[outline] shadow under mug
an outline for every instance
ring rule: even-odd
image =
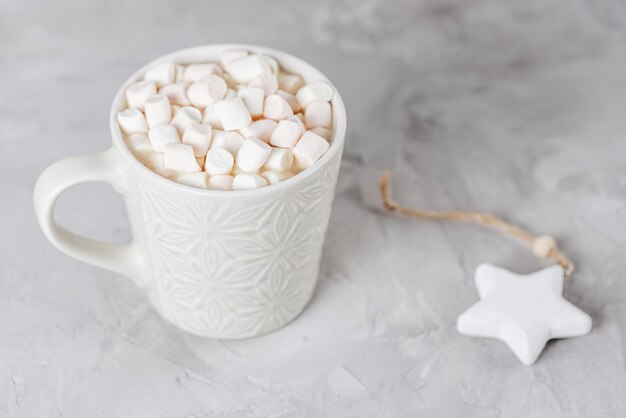
[[[229,49],[241,48],[275,57],[286,71],[300,74],[306,82],[323,81],[332,84],[322,73],[308,63],[281,51],[250,45],[215,44],[181,50],[152,61],[130,77],[115,95],[110,115],[112,147],[101,153],[66,158],[51,165],[39,177],[34,190],[35,211],[44,234],[60,251],[85,262],[114,271],[131,279],[146,292],[153,306],[166,320],[187,331],[201,336],[229,339],[253,337],[282,327],[298,315],[312,297],[317,280],[322,248],[330,214],[346,131],[346,116],[344,104],[336,89],[332,100],[334,133],[329,150],[318,162],[298,175],[277,184],[252,190],[218,191],[189,187],[164,178],[145,167],[127,149],[116,121],[116,114],[125,106],[125,87],[143,78],[146,70],[159,63],[169,61],[188,63],[218,60],[219,52]],[[82,237],[56,224],[54,218],[54,205],[60,194],[73,185],[92,181],[107,182],[125,198],[133,239],[128,244],[110,244]]]

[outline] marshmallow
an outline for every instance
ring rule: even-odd
[[[177,182],[182,184],[194,187],[202,188],[206,189],[209,185],[209,176],[204,172],[196,172],[192,173],[184,173],[175,175],[173,179]]]
[[[234,98],[228,99],[217,102],[213,105],[213,109],[217,114],[223,126],[224,130],[238,130],[247,127],[253,121],[250,115],[242,100],[238,97]]]
[[[288,118],[294,114],[293,110],[286,100],[282,97],[276,94],[273,94],[266,97],[264,102],[263,115],[265,118],[274,120],[279,121]]]
[[[282,148],[272,148],[269,156],[264,165],[264,169],[272,171],[287,171],[291,168],[294,159],[292,151],[290,149]]]
[[[329,148],[329,143],[322,137],[310,131],[306,131],[292,150],[298,164],[303,167],[307,167],[315,163]]]
[[[252,137],[247,137],[236,156],[236,161],[237,165],[242,171],[250,173],[255,173],[261,168],[268,158],[272,148],[267,144],[259,139]]]
[[[279,85],[279,89],[283,90],[291,94],[295,95],[298,90],[304,85],[304,80],[298,75],[283,72],[279,72],[277,77]]]
[[[151,81],[155,82],[156,86],[160,87],[174,82],[176,77],[176,67],[174,63],[170,62],[166,62],[157,65],[146,71],[144,78],[144,80]]]
[[[172,117],[174,117],[178,112],[181,108],[181,106],[177,105],[172,105],[170,106],[171,112]]]
[[[176,173],[171,170],[167,169],[164,164],[164,155],[161,153],[153,153],[144,164],[150,169],[161,176],[167,178],[172,178],[176,176]]]
[[[172,118],[172,113],[169,101],[166,96],[157,95],[148,99],[145,104],[145,114],[148,125],[152,128],[152,127],[163,124],[168,124]]]
[[[237,154],[244,142],[244,138],[237,132],[229,131],[215,130],[213,134],[213,138],[211,144],[211,149],[215,148],[218,149],[220,148],[225,149],[231,153],[234,157]]]
[[[267,119],[261,119],[251,123],[249,126],[240,130],[241,134],[245,137],[249,137],[250,136],[258,138],[267,143],[269,143],[271,137],[278,124],[275,121]]]
[[[232,190],[232,188],[234,177],[230,175],[216,175],[209,178],[208,188],[212,190]]]
[[[284,120],[279,122],[277,127],[272,134],[270,141],[270,144],[277,147],[288,148],[293,148],[298,142],[304,131],[302,126],[294,121],[288,120]]]
[[[201,111],[194,107],[188,106],[184,106],[178,111],[171,121],[171,125],[175,127],[180,135],[190,126],[197,123],[201,123],[202,115]]]
[[[296,98],[296,96],[283,90],[278,90],[277,89],[276,94],[284,98],[290,106],[294,112],[294,113],[299,112],[302,110]]]
[[[193,124],[186,129],[182,137],[182,143],[184,144],[191,145],[194,151],[194,155],[199,158],[205,157],[210,146],[212,133],[212,129],[210,125],[197,124]]]
[[[143,162],[147,161],[150,156],[155,152],[148,138],[148,135],[144,133],[133,133],[126,136],[124,140],[127,147],[131,152],[138,160]]]
[[[205,165],[205,171],[211,176],[223,174],[229,174],[233,167],[234,163],[234,158],[232,154],[225,149],[221,148],[214,148],[209,150],[206,156]]]
[[[256,174],[252,174],[240,173],[242,174],[237,174],[234,178],[232,185],[233,190],[238,190],[253,189],[261,187],[266,186],[268,183],[266,179]]]
[[[219,59],[223,67],[225,64],[238,59],[243,58],[249,55],[249,51],[242,49],[235,49],[233,50],[228,50],[224,51],[219,54]]]
[[[229,174],[219,174],[216,176],[210,176],[205,173],[201,173],[206,175],[208,180],[207,183],[206,188],[212,190],[233,190],[233,177]]]
[[[245,87],[247,88],[242,88],[237,91],[237,95],[242,101],[248,110],[252,117],[257,117],[261,116],[263,112],[264,96],[264,89],[257,87]]]
[[[187,90],[187,97],[194,106],[198,108],[203,109],[217,101],[222,100],[226,94],[228,87],[223,78],[211,74],[202,80],[192,83]]]
[[[310,131],[322,137],[328,141],[330,141],[333,135],[332,129],[328,129],[323,127],[316,127],[309,130],[312,130]]]
[[[316,101],[311,103],[306,107],[305,114],[305,124],[308,129],[316,128],[317,127],[330,128],[332,124],[332,109],[330,103],[323,101]]]
[[[261,174],[261,175],[264,179],[265,178],[270,185],[278,183],[284,180],[293,176],[290,172],[274,171],[266,171]]]
[[[197,162],[194,155],[193,148],[189,145],[178,143],[170,143],[165,145],[164,150],[164,165],[167,169],[182,173],[191,173],[200,171],[200,167]]]
[[[179,136],[177,130],[173,126],[169,125],[157,125],[149,130],[149,139],[153,147],[156,152],[164,152],[166,144],[175,143],[179,143],[180,141]]]
[[[119,125],[121,129],[125,134],[140,133],[148,133],[148,126],[142,112],[136,109],[129,108],[117,113],[117,120]]]
[[[184,74],[186,67],[183,65],[177,64],[175,67],[175,81],[176,83],[183,82],[184,80]]]
[[[149,147],[152,152],[152,146],[150,142],[147,134],[143,133],[132,133],[124,137],[124,141],[128,148],[131,149]]]
[[[171,84],[164,86],[159,89],[159,94],[167,97],[171,104],[186,106],[191,104],[187,96],[187,90],[189,87],[190,83],[184,82],[176,82],[178,83]]]
[[[239,83],[248,83],[257,76],[265,72],[267,73],[271,73],[271,68],[266,59],[259,55],[254,54],[223,63],[225,69],[232,77],[235,80]]]
[[[212,104],[211,106],[207,106],[204,110],[203,118],[201,123],[212,126],[213,128],[223,130],[222,123],[218,115],[214,110]]]
[[[229,99],[232,98],[237,97],[237,92],[236,90],[232,88],[228,88],[227,92],[225,96],[225,99]]]
[[[297,99],[301,107],[306,109],[309,104],[315,101],[323,101],[330,102],[334,94],[333,89],[328,83],[322,82],[314,82],[306,85],[298,90],[296,94]]]
[[[217,64],[213,63],[203,63],[199,64],[191,64],[186,67],[183,77],[184,81],[193,82],[200,81],[212,75],[216,75],[221,76],[223,72],[221,68]]]
[[[135,109],[144,110],[145,103],[147,99],[155,95],[156,95],[156,84],[152,81],[142,81],[130,85],[126,91],[126,97],[128,106]]]
[[[255,87],[262,88],[266,96],[276,93],[278,86],[278,82],[276,76],[270,73],[262,73],[257,76],[248,83],[248,87]]]

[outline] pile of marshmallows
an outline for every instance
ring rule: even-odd
[[[125,142],[134,155],[146,166],[162,176],[187,185],[214,190],[232,190],[251,189],[277,183],[288,178],[312,165],[328,150],[332,132],[332,108],[330,103],[334,92],[329,84],[322,82],[305,84],[301,76],[282,71],[276,59],[242,50],[229,50],[219,55],[222,66],[212,62],[184,65],[168,62],[157,65],[146,72],[144,80],[130,85],[126,91],[127,108],[117,114],[117,121],[125,136]]]

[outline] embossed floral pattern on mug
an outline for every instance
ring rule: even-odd
[[[157,307],[166,318],[192,332],[203,335],[223,335],[226,331],[234,338],[267,332],[290,320],[301,311],[313,294],[323,239],[330,213],[336,177],[341,155],[339,155],[317,176],[299,187],[277,192],[271,200],[265,196],[254,201],[217,201],[213,199],[182,195],[168,196],[147,183],[140,185],[143,213],[147,223],[146,235],[152,256],[150,260],[156,284],[151,295]]]

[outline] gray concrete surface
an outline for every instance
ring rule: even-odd
[[[0,417],[405,417],[620,417],[626,415],[626,279],[626,4],[617,0],[523,1],[472,0],[264,2],[3,0],[0,4],[0,182]],[[193,337],[162,322],[130,281],[63,256],[44,239],[32,215],[31,192],[38,174],[55,159],[108,148],[107,114],[116,87],[139,65],[170,50],[212,42],[245,42],[272,46],[301,56],[325,70],[340,89],[348,108],[350,126],[318,291],[305,313],[285,329],[254,340],[223,342]],[[538,232],[554,234],[577,265],[576,277],[567,285],[566,296],[593,316],[595,326],[589,336],[550,343],[534,367],[523,367],[501,342],[461,337],[454,328],[456,316],[477,299],[472,280],[474,266],[485,260],[525,274],[546,265],[534,258],[523,244],[475,226],[420,222],[390,216],[378,211],[375,183],[381,168],[393,169],[396,196],[407,203],[433,208],[462,208],[495,212]],[[63,195],[57,210],[59,222],[91,236],[120,242],[130,238],[122,199],[105,185],[82,185]]]

